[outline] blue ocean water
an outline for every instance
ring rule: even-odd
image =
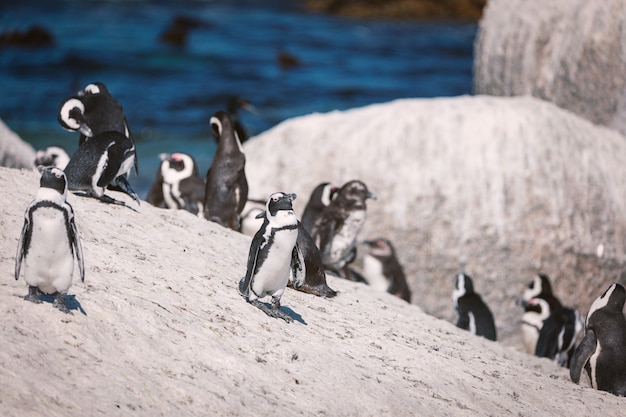
[[[181,151],[194,155],[203,174],[208,168],[216,147],[210,132],[209,119],[216,110],[226,110],[227,103],[234,96],[244,97],[254,105],[255,113],[240,112],[240,117],[251,135],[257,134],[288,118],[311,113],[345,109],[410,97],[454,96],[471,93],[473,48],[477,25],[470,23],[453,23],[348,19],[303,12],[297,1],[199,0],[59,0],[41,2],[29,1],[0,6],[0,32],[10,28],[25,30],[34,25],[45,27],[54,37],[54,46],[29,49],[12,47],[0,49],[0,118],[25,140],[39,148],[60,143],[71,153],[77,148],[78,134],[62,130],[56,119],[57,107],[61,100],[94,81],[104,82],[124,108],[137,144],[140,174],[130,178],[131,184],[143,199],[158,169],[158,153]],[[175,16],[186,16],[202,21],[204,25],[191,30],[184,46],[174,46],[160,42],[159,37]],[[284,69],[277,61],[278,53],[286,53],[296,58],[299,65]]]

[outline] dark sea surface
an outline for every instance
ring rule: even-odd
[[[203,176],[209,166],[215,149],[208,118],[216,111],[225,109],[232,96],[244,97],[254,105],[255,113],[240,111],[240,118],[252,136],[262,132],[286,119],[315,112],[341,110],[410,97],[432,97],[471,94],[473,46],[477,25],[468,23],[360,20],[305,13],[295,0],[254,1],[250,0],[179,1],[121,0],[113,1],[59,0],[55,1],[4,1],[0,7],[0,32],[11,28],[25,30],[36,24],[48,29],[54,37],[53,47],[27,48],[0,48],[0,118],[13,130],[37,149],[54,144],[61,144],[72,154],[78,146],[78,134],[63,130],[57,122],[57,107],[61,100],[95,81],[102,81],[123,106],[137,145],[140,175],[130,177],[131,184],[143,199],[155,175],[161,152],[186,152],[194,155]],[[175,16],[187,16],[201,21],[205,24],[191,30],[185,46],[174,46],[160,42],[159,38]],[[300,65],[283,69],[276,58],[281,51],[295,57]]]

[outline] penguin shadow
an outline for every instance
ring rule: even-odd
[[[293,310],[290,308],[285,306],[281,306],[280,311],[288,316],[295,321],[296,321],[304,325],[309,325],[304,320],[301,315],[297,313]],[[264,302],[260,301],[268,310],[271,310],[271,304],[269,303]]]
[[[74,195],[85,198],[92,198],[98,200],[103,203],[106,204],[116,205],[125,207],[137,213],[139,211],[130,206],[126,202],[119,200],[117,200],[107,195],[103,195],[103,196],[99,198],[92,195],[88,193],[79,191],[77,192],[73,192]]]
[[[85,316],[87,316],[86,311],[82,307],[79,301],[75,298],[75,294],[74,296],[69,294],[65,296],[65,303],[70,313],[74,311],[78,311]],[[39,299],[45,303],[54,304],[55,299],[57,295],[40,294]]]

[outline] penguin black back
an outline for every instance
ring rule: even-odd
[[[229,115],[222,111],[218,111],[211,118],[211,124],[212,130],[218,141],[218,146],[214,157],[206,176],[206,182],[204,208],[204,215],[207,220],[213,221],[235,230],[240,230],[240,215],[247,201],[248,193],[248,185],[245,173],[245,156],[240,142],[235,133]]]
[[[475,293],[472,278],[468,275],[464,273],[459,273],[456,277],[455,288],[453,292],[453,302],[458,315],[457,327],[468,330],[474,334],[481,336],[494,341],[496,340],[496,329],[494,319],[491,311],[479,295]]]
[[[390,241],[385,238],[379,238],[372,240],[368,240],[363,242],[366,246],[366,253],[363,263],[363,276],[369,285],[379,285],[384,288],[385,291],[409,302],[411,301],[411,293],[407,283],[404,271],[396,255],[395,249]],[[375,282],[380,282],[379,284],[375,284]]]
[[[311,234],[315,225],[319,220],[322,210],[329,205],[338,190],[335,186],[328,182],[323,182],[314,188],[306,205],[302,215],[301,222],[306,231]]]

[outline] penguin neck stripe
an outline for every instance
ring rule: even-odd
[[[298,225],[296,224],[292,224],[294,225],[288,225],[280,227],[276,227],[272,228],[273,233],[274,232],[284,230],[293,230],[298,228]]]

